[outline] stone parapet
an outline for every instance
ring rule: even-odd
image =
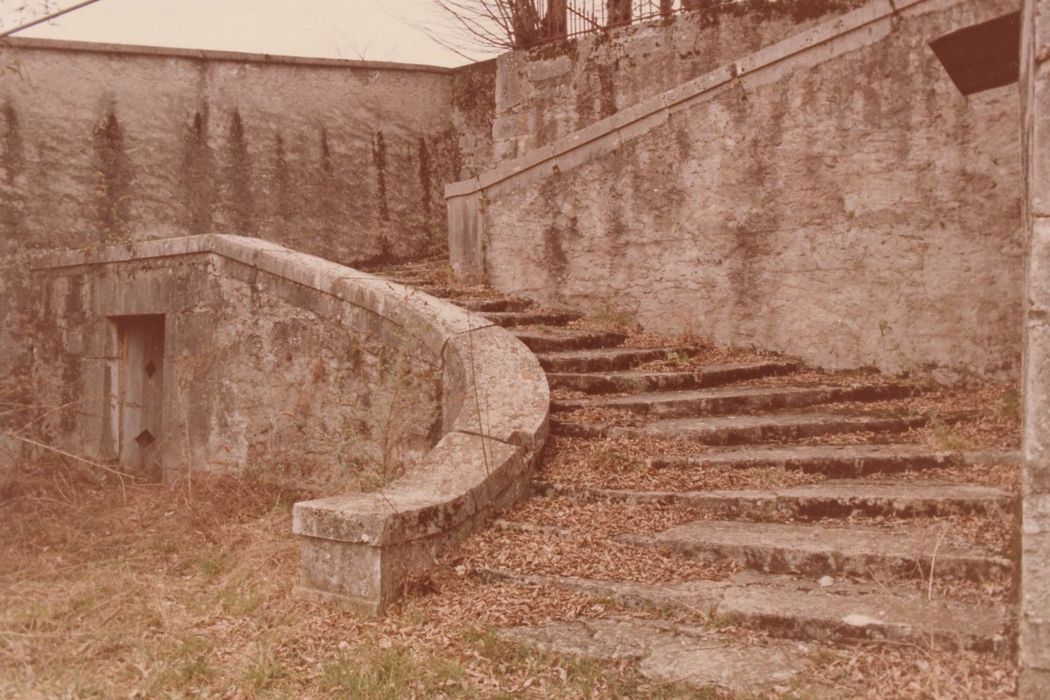
[[[39,255],[32,265],[45,290],[69,288],[71,279],[82,285],[87,278],[110,279],[90,291],[96,314],[105,319],[121,313],[177,314],[164,281],[152,283],[157,301],[128,304],[109,303],[98,290],[108,289],[118,266],[126,276],[130,265],[155,275],[170,261],[172,269],[204,264],[210,277],[227,273],[254,280],[262,274],[293,287],[284,295],[315,314],[318,324],[333,319],[357,319],[364,325],[384,324],[388,338],[396,338],[403,352],[413,352],[439,370],[436,444],[406,468],[404,475],[376,491],[335,496],[294,504],[293,531],[301,542],[301,592],[378,614],[398,598],[406,577],[425,571],[445,548],[465,536],[496,511],[524,495],[532,469],[547,436],[549,391],[545,376],[534,355],[510,333],[465,310],[405,286],[259,239],[213,234]],[[211,449],[228,436],[212,434],[195,440]],[[345,329],[351,337],[373,332],[364,327]],[[194,299],[178,298],[178,308],[196,305]],[[210,303],[233,303],[219,294]],[[166,405],[166,421],[178,413]],[[339,313],[339,305],[353,307],[353,312]],[[180,320],[169,323],[169,328],[179,328]]]

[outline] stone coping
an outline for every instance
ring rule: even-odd
[[[445,199],[470,196],[497,186],[511,186],[528,184],[548,175],[576,167],[617,148],[624,142],[642,135],[665,123],[672,114],[712,98],[727,86],[768,70],[793,57],[850,35],[854,36],[857,49],[886,35],[867,30],[913,6],[942,0],[874,0],[862,7],[792,36],[650,98],[515,159],[509,160],[474,178],[448,184],[445,189]],[[886,33],[893,29],[887,24]]]
[[[405,475],[381,490],[296,503],[293,508],[293,532],[311,541],[311,558],[302,562],[306,591],[327,600],[346,600],[356,607],[379,612],[396,597],[400,578],[428,567],[440,550],[484,522],[485,517],[526,492],[529,476],[547,437],[550,394],[545,375],[533,353],[511,333],[466,310],[403,285],[262,240],[232,235],[209,234],[36,255],[30,265],[38,272],[198,255],[214,255],[233,260],[373,312],[404,330],[442,359],[443,436],[429,453]],[[332,558],[364,570],[362,587],[339,580],[328,582]],[[370,568],[365,564],[377,556],[397,563]],[[318,542],[332,545],[332,552],[314,556]],[[367,556],[346,546],[371,549]]]
[[[313,256],[301,253],[261,239],[225,234],[206,234],[195,236],[161,239],[84,249],[36,254],[30,262],[33,271],[89,265],[99,265],[198,254],[215,254],[290,280],[365,308],[395,323],[421,338],[430,349],[441,352],[449,338],[457,334],[494,326],[484,318],[414,289],[382,278]]]
[[[309,67],[417,72],[452,74],[455,69],[438,66],[405,63],[264,54],[215,50],[122,44],[22,37],[9,37],[0,40],[0,48],[6,48],[129,55],[164,58],[180,58],[219,62],[256,63],[276,65],[288,65]]]

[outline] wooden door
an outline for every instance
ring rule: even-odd
[[[120,463],[128,472],[152,478],[161,478],[160,444],[163,432],[164,316],[160,315],[122,317],[117,321],[120,363],[119,397],[120,409]]]

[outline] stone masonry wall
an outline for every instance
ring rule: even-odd
[[[445,244],[445,219],[441,186],[457,174],[458,148],[450,116],[452,72],[440,68],[82,44],[37,40],[14,40],[0,43],[0,396],[16,393],[29,368],[27,259],[34,250],[70,248],[215,231],[257,236],[344,263],[358,263],[380,257],[412,257]]]
[[[1050,0],[1026,0],[1023,11],[1024,29],[1021,60],[1021,91],[1023,102],[1024,177],[1026,186],[1025,223],[1027,238],[1024,332],[1025,350],[1023,384],[1023,464],[1021,484],[1022,515],[1021,522],[1018,640],[1020,675],[1018,696],[1023,700],[1038,700],[1050,696],[1050,321],[1050,152]]]
[[[707,8],[688,11],[670,19],[583,36],[577,40],[544,46],[530,51],[509,52],[498,57],[493,132],[495,162],[517,157],[663,91],[827,19],[863,4],[865,0],[745,0],[722,5],[707,2]]]
[[[457,68],[453,75],[451,109],[451,116],[457,137],[459,160],[455,169],[459,178],[474,177],[493,165],[493,122],[495,118],[495,87],[498,63],[493,59]]]
[[[537,358],[510,332],[466,310],[403,285],[256,238],[211,234],[40,254],[32,262],[36,400],[57,410],[43,411],[31,436],[84,457],[109,462],[126,473],[174,481],[196,471],[242,474],[312,490],[320,498],[294,504],[292,528],[300,543],[300,593],[372,613],[382,612],[403,593],[405,580],[432,567],[444,550],[490,520],[495,513],[524,497],[547,436],[551,392]],[[11,474],[0,468],[0,490]],[[7,456],[9,445],[0,440],[0,457]]]
[[[66,407],[49,415],[41,425],[46,442],[98,461],[118,460],[121,445],[134,436],[121,435],[116,416],[127,392],[116,335],[120,317],[164,314],[163,399],[153,453],[164,476],[170,480],[191,470],[230,474],[252,472],[261,478],[325,492],[373,487],[427,452],[441,436],[441,360],[390,320],[242,263],[204,252],[195,254],[36,271],[34,395],[41,405]]]
[[[914,5],[849,38],[792,57],[725,86],[615,150],[557,169],[541,180],[515,187],[513,177],[486,194],[481,205],[485,268],[490,282],[502,291],[598,311],[610,308],[634,315],[645,327],[668,333],[692,332],[716,342],[779,350],[830,368],[873,366],[890,371],[915,371],[950,380],[972,375],[1016,376],[1020,359],[1022,235],[1017,89],[1006,87],[964,98],[956,89],[926,43],[953,30],[1018,9],[1016,0],[942,0]]]

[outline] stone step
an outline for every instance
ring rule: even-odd
[[[678,624],[669,621],[620,617],[604,617],[544,623],[538,626],[523,626],[500,629],[497,634],[501,639],[548,653],[612,662],[637,664],[637,673],[657,683],[694,686],[697,690],[687,695],[700,698],[731,697],[781,697],[789,689],[797,687],[800,693],[792,697],[826,697],[820,689],[806,684],[819,663],[801,643],[784,640],[765,640],[761,645],[719,634],[717,630]],[[674,692],[673,697],[688,697],[679,687]]]
[[[666,359],[669,353],[687,352],[678,348],[620,348],[543,353],[537,355],[540,365],[548,372],[576,373],[587,372],[605,372],[629,369],[647,362]]]
[[[621,539],[628,543],[656,548],[703,561],[728,561],[740,566],[768,573],[814,576],[896,577],[927,578],[933,566],[934,576],[975,581],[1007,581],[1012,573],[1012,563],[1007,559],[966,543],[957,542],[950,532],[932,527],[901,526],[886,528],[854,525],[850,526],[703,520],[672,528],[656,535],[625,535]]]
[[[493,323],[508,328],[533,325],[560,326],[580,318],[579,314],[564,312],[512,311],[504,312],[484,312],[484,316]]]
[[[375,274],[392,275],[423,274],[432,275],[448,267],[448,259],[444,256],[435,256],[428,258],[417,258],[404,261],[389,265],[384,268],[376,270]]]
[[[848,445],[765,447],[723,450],[692,456],[651,457],[646,461],[649,469],[701,469],[706,467],[755,468],[780,468],[820,474],[838,478],[860,477],[873,474],[980,465],[1019,465],[1020,455],[1017,451],[936,451],[913,445]]]
[[[767,576],[751,572],[744,572],[734,578],[716,609],[716,615],[721,620],[760,629],[772,635],[799,639],[832,640],[847,642],[885,642],[914,644],[923,648],[932,646],[943,649],[1008,654],[1011,646],[1008,640],[1006,606],[999,604],[978,604],[942,599],[928,600],[921,591],[889,590],[883,587],[835,581],[825,587],[816,582],[781,576]]]
[[[461,290],[456,289],[452,287],[440,285],[428,285],[419,286],[420,291],[435,297],[446,299],[451,299],[461,294]]]
[[[604,408],[624,410],[639,414],[667,417],[677,417],[703,415],[720,415],[765,410],[778,410],[788,408],[799,408],[829,403],[878,401],[898,399],[913,395],[917,392],[913,386],[884,384],[866,385],[862,384],[845,386],[788,386],[723,388],[643,393],[628,396],[554,400],[551,405],[552,411],[565,411],[586,408]]]
[[[594,438],[633,436],[685,440],[712,445],[729,445],[758,444],[799,439],[809,437],[862,432],[897,433],[924,426],[928,419],[922,416],[893,416],[858,414],[812,413],[784,413],[759,415],[664,419],[639,427],[626,427],[607,424],[576,423],[552,418],[552,428],[557,435]]]
[[[799,370],[799,364],[794,362],[760,362],[711,365],[695,371],[673,372],[646,372],[636,371],[593,373],[548,373],[548,381],[552,389],[563,389],[593,394],[654,392],[718,386],[735,382],[791,373]]]
[[[534,352],[549,352],[583,350],[614,347],[624,342],[626,336],[621,333],[609,331],[593,331],[561,328],[551,329],[541,329],[525,327],[513,329],[512,333],[521,340]]]
[[[473,311],[482,312],[519,312],[527,310],[532,304],[532,301],[510,297],[501,297],[503,298],[485,299],[470,299],[456,300],[455,303],[463,308]]]
[[[575,500],[620,503],[686,506],[699,514],[722,518],[744,518],[764,521],[790,519],[797,520],[818,520],[824,518],[846,518],[854,515],[897,518],[930,517],[958,514],[1002,514],[1008,512],[1015,498],[1004,490],[984,486],[946,482],[826,481],[815,484],[768,490],[646,491],[584,488],[540,482],[535,485],[542,494],[570,497]]]
[[[532,586],[553,586],[632,607],[651,608],[759,629],[774,636],[798,639],[851,643],[886,642],[981,652],[1006,653],[1009,648],[1006,635],[1007,614],[1004,604],[975,604],[947,599],[927,600],[915,589],[887,588],[836,580],[817,582],[812,580],[746,571],[738,573],[726,581],[694,581],[653,584],[562,576],[526,575],[499,569],[489,569],[479,572],[485,580],[510,581]]]
[[[404,273],[399,273],[383,272],[378,275],[389,281],[408,286],[421,287],[433,284],[433,279],[428,276],[416,274],[408,272]]]

